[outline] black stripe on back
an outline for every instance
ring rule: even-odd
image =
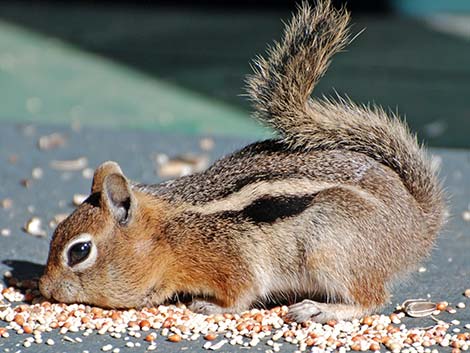
[[[308,194],[310,195],[292,196],[264,196],[254,201],[243,209],[239,211],[226,211],[219,213],[219,216],[223,218],[239,217],[250,221],[254,223],[273,223],[280,219],[291,217],[299,214],[306,210],[312,202],[316,194]]]

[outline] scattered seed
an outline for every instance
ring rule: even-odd
[[[64,146],[67,140],[65,136],[59,133],[51,133],[53,134],[42,136],[40,137],[38,141],[38,148],[41,150],[50,150],[58,148]]]
[[[52,339],[47,339],[46,342],[46,344],[51,346],[55,344],[54,340]]]
[[[467,222],[470,222],[470,210],[467,210],[463,212],[462,215],[463,220]]]
[[[92,179],[94,175],[94,170],[91,168],[85,168],[84,170],[83,168],[82,174],[83,178],[88,179]]]
[[[309,351],[318,352],[378,351],[413,353],[432,353],[432,348],[449,346],[464,351],[470,337],[454,320],[452,326],[442,321],[425,328],[408,328],[399,321],[406,315],[402,312],[386,315],[372,315],[351,322],[335,321],[324,325],[308,322],[300,324],[284,322],[283,318],[288,312],[287,307],[280,307],[269,310],[254,309],[244,313],[207,316],[192,313],[184,306],[162,306],[137,310],[109,310],[78,304],[69,305],[43,302],[32,305],[21,305],[0,310],[0,319],[6,322],[18,334],[31,334],[29,342],[43,342],[41,334],[54,329],[63,335],[63,341],[73,343],[83,341],[78,336],[75,340],[67,336],[67,332],[82,332],[82,338],[95,333],[103,333],[115,338],[122,337],[126,348],[137,348],[144,346],[141,341],[148,341],[147,351],[156,349],[157,332],[172,342],[197,339],[202,336],[206,339],[204,348],[211,350],[221,349],[226,343],[248,348],[257,346],[264,341],[271,352],[278,352],[282,348],[280,343],[296,345],[297,352]],[[16,289],[21,286],[26,293],[36,287],[36,281],[19,281],[10,274],[8,280],[13,287],[3,288],[0,282],[0,301],[16,302],[23,301],[26,296]],[[428,310],[430,301],[413,299],[402,303],[402,311],[406,309],[419,316]],[[102,351],[112,351],[117,353],[119,349],[109,344],[101,347]],[[5,328],[0,328],[0,336],[4,337],[10,334]],[[162,330],[141,336],[145,329]],[[436,309],[440,304],[446,307],[447,303],[432,303],[432,309]],[[220,342],[215,343],[218,336],[224,337]],[[44,344],[51,344],[46,339]]]
[[[42,220],[38,217],[32,217],[25,225],[23,229],[26,232],[34,236],[43,237],[47,236],[46,230],[42,229]]]
[[[69,342],[73,343],[77,343],[78,342],[74,339],[68,336],[64,335],[63,338],[63,340]]]
[[[88,161],[86,157],[81,157],[74,160],[54,160],[50,162],[50,167],[57,170],[64,171],[76,171],[81,170],[87,167]]]
[[[182,338],[180,335],[176,334],[172,334],[168,336],[168,340],[171,342],[179,342],[183,339]]]
[[[469,288],[464,291],[464,295],[465,297],[469,297],[470,299],[470,288]]]
[[[150,334],[145,337],[145,341],[150,342],[152,342],[156,340],[156,336],[152,334]]]
[[[33,179],[40,179],[42,178],[44,173],[42,169],[43,168],[36,167],[35,169],[34,167],[31,174]]]
[[[175,177],[187,175],[195,172],[199,172],[205,169],[208,165],[208,160],[207,156],[184,155],[175,157],[176,158],[164,160],[160,154],[156,161],[158,166],[157,170],[158,176],[166,178],[171,177]]]
[[[446,310],[448,306],[448,303],[446,302],[440,302],[436,304],[436,308],[437,310],[442,311]]]
[[[209,151],[213,149],[215,144],[214,140],[210,138],[202,138],[201,140],[200,138],[199,144],[200,148],[205,151]]]
[[[227,340],[222,340],[217,343],[210,346],[209,347],[208,349],[213,350],[217,350],[219,349],[229,341]],[[209,341],[208,343],[210,343]]]
[[[466,307],[465,303],[461,302],[459,302],[456,306],[457,308],[462,309]]]
[[[56,214],[53,219],[53,220],[50,221],[49,225],[51,228],[55,228],[58,224],[65,220],[69,215],[70,214],[64,213],[59,213],[61,214]]]
[[[88,195],[80,194],[74,194],[73,197],[73,203],[75,206],[79,206],[80,205],[87,199]]]
[[[209,341],[212,341],[216,339],[217,338],[217,334],[213,333],[209,333],[205,335],[204,338],[205,339]]]
[[[25,178],[26,179],[22,179],[21,178],[20,183],[23,187],[27,188],[31,187],[32,183],[33,182],[29,179]]]
[[[8,198],[7,198],[0,200],[0,206],[5,209],[9,209],[13,206],[13,202],[12,199]]]
[[[419,267],[418,272],[423,273],[427,271],[428,270],[424,267]]]
[[[3,236],[7,237],[11,235],[11,230],[7,228],[3,228],[2,230],[1,228],[0,234]]]
[[[424,299],[411,299],[406,301],[401,305],[404,312],[408,315],[412,317],[423,317],[427,316],[432,315],[436,308],[436,303],[430,302]]]

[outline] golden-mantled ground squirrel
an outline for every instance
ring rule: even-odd
[[[296,321],[311,319],[320,322],[358,317],[377,308],[387,300],[389,285],[393,279],[411,269],[429,253],[444,221],[445,207],[442,190],[428,157],[402,122],[376,106],[359,106],[346,99],[311,99],[310,95],[316,83],[325,72],[332,56],[347,45],[349,14],[344,10],[334,10],[329,0],[317,1],[314,9],[304,2],[286,28],[282,41],[273,45],[265,58],[258,58],[254,64],[254,74],[248,77],[248,94],[253,104],[256,117],[279,132],[280,138],[255,143],[217,161],[206,171],[155,185],[145,185],[129,181],[115,162],[105,162],[95,171],[90,197],[58,226],[53,236],[46,270],[40,281],[40,290],[45,297],[68,303],[81,302],[111,308],[125,308],[158,305],[181,292],[192,298],[191,309],[202,313],[241,312],[256,303],[286,298],[308,298],[290,306],[289,315]]]

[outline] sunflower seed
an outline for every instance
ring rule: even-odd
[[[436,308],[436,303],[431,302],[424,299],[410,299],[403,302],[401,306],[403,311],[408,315],[412,317],[424,317],[432,315]]]

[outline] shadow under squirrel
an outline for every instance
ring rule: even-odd
[[[387,115],[381,107],[356,105],[347,99],[312,99],[309,94],[328,68],[332,55],[347,46],[349,14],[344,10],[335,10],[328,0],[317,1],[314,8],[304,2],[285,30],[283,40],[269,48],[266,58],[259,57],[254,63],[254,72],[247,80],[247,89],[257,119],[279,131],[279,138],[255,143],[219,160],[203,172],[155,185],[145,185],[129,181],[115,162],[105,162],[95,170],[90,197],[58,226],[52,238],[46,270],[40,281],[40,290],[45,297],[68,303],[79,302],[110,308],[126,308],[159,305],[178,293],[184,293],[194,298],[189,308],[201,313],[240,312],[257,303],[284,296],[310,298],[289,306],[289,316],[296,321],[313,320],[321,322],[359,317],[376,309],[387,301],[390,284],[396,277],[414,268],[431,250],[438,232],[444,222],[446,209],[442,189],[428,157],[404,124],[395,116]],[[323,302],[310,300],[319,297],[325,298]]]

